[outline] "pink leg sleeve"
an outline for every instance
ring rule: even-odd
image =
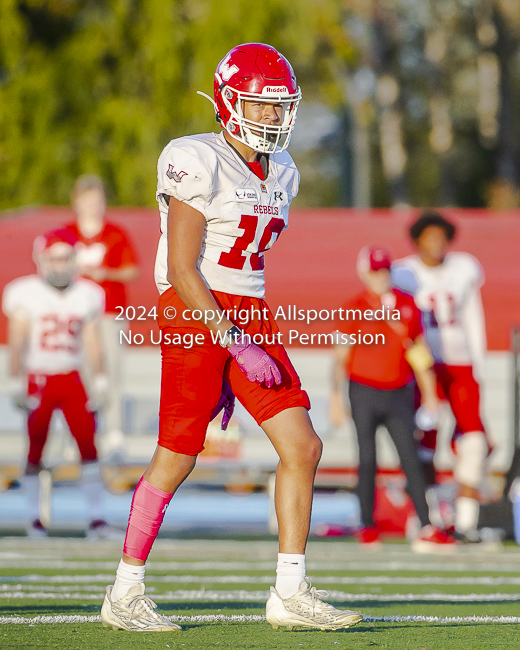
[[[165,492],[153,486],[142,477],[136,487],[133,497],[124,547],[124,553],[130,557],[139,560],[146,561],[162,523],[166,509],[172,498],[173,494]]]

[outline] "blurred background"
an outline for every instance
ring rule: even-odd
[[[374,207],[450,205],[510,209],[519,206],[520,78],[520,4],[515,0],[313,0],[248,2],[237,0],[220,3],[213,0],[108,0],[4,0],[0,9],[0,209],[15,209],[28,204],[67,204],[72,183],[82,172],[98,173],[106,183],[111,205],[154,206],[156,160],[165,143],[174,137],[217,128],[210,106],[195,91],[212,92],[212,77],[217,63],[231,47],[241,42],[256,41],[272,44],[292,62],[304,95],[291,150],[302,173],[302,189],[295,206],[327,207],[332,206]]]
[[[304,94],[290,150],[302,174],[301,191],[293,205],[291,228],[267,257],[267,296],[272,308],[291,304],[310,309],[335,309],[360,288],[355,271],[356,252],[366,244],[386,245],[396,258],[412,252],[406,229],[421,207],[441,207],[460,229],[455,248],[473,253],[483,265],[487,280],[483,290],[489,345],[483,409],[495,447],[488,495],[496,496],[510,464],[515,441],[511,327],[520,320],[520,267],[517,261],[520,238],[520,3],[516,0],[314,0],[279,1],[213,0],[2,0],[0,12],[0,290],[10,280],[36,271],[31,258],[34,236],[71,220],[70,191],[80,174],[97,174],[105,184],[109,206],[106,217],[125,228],[137,250],[141,271],[139,280],[128,286],[129,305],[153,307],[157,298],[152,272],[159,225],[155,199],[157,157],[169,139],[218,128],[211,105],[195,91],[212,92],[215,64],[237,43],[256,41],[272,44],[291,61]],[[172,531],[200,526],[266,531],[269,511],[265,489],[277,462],[273,451],[246,414],[237,408],[237,436],[214,442],[193,478],[194,489],[229,488],[218,505],[188,505],[183,516],[169,512]],[[327,418],[331,353],[330,348],[292,346],[290,353],[313,403],[312,417],[326,447],[318,484],[333,492],[315,508],[315,524],[332,521],[355,525],[358,516],[355,498],[349,491],[355,483],[356,451],[352,429],[333,430]],[[125,471],[113,470],[110,480],[113,492],[124,493],[132,487],[156,442],[160,360],[156,347],[131,345],[124,348],[123,421],[127,450]],[[7,383],[6,320],[0,316],[0,459],[3,488],[16,488],[26,445],[23,414],[13,408],[5,391]],[[55,484],[73,486],[75,457],[62,420],[56,416],[46,460],[54,469]],[[23,527],[17,489],[0,494],[0,526],[8,531]],[[66,491],[54,507],[58,529],[81,528],[82,512]],[[437,467],[450,471],[452,461],[448,442],[451,423],[447,414],[444,441],[437,455]],[[124,524],[130,498],[128,493],[111,501],[111,520]],[[396,454],[382,430],[380,467],[396,468]],[[327,323],[309,327],[280,323],[282,330],[331,331]],[[134,333],[148,331],[154,322],[128,324]]]

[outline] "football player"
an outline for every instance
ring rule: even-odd
[[[232,403],[234,393],[267,434],[279,456],[275,498],[280,537],[276,581],[267,604],[266,618],[274,626],[340,629],[361,621],[360,613],[338,610],[323,601],[305,576],[305,550],[309,528],[314,477],[323,447],[308,417],[309,400],[277,335],[278,327],[264,299],[264,255],[288,224],[289,205],[298,192],[299,174],[287,150],[301,95],[291,64],[270,45],[251,43],[234,47],[218,64],[214,79],[214,109],[224,131],[183,137],[170,141],[159,158],[157,197],[162,222],[154,276],[159,290],[159,321],[163,335],[197,334],[199,343],[187,350],[180,343],[162,344],[162,379],[159,441],[154,457],[134,493],[124,550],[114,586],[108,586],[101,616],[105,624],[129,630],[170,630],[179,628],[155,611],[152,601],[144,595],[145,563],[173,494],[190,473],[202,448],[209,421],[221,405]],[[232,319],[238,311],[251,313],[251,318],[239,328]]]
[[[468,253],[447,251],[456,233],[456,227],[440,214],[435,212],[424,212],[410,228],[410,236],[417,250],[417,254],[395,261],[393,268],[393,281],[395,285],[414,294],[417,306],[422,310],[426,338],[435,359],[435,371],[441,396],[449,401],[456,423],[451,446],[455,454],[454,476],[459,485],[458,495],[455,502],[455,532],[462,542],[478,542],[479,493],[478,488],[484,474],[486,457],[491,450],[480,415],[480,383],[483,379],[486,346],[485,323],[480,291],[483,281],[483,270],[478,261]],[[428,462],[432,463],[436,442],[437,432],[433,424],[424,424],[423,454],[429,452]]]
[[[114,531],[103,518],[102,507],[103,486],[99,472],[98,456],[94,439],[96,427],[95,411],[100,408],[109,383],[103,370],[102,351],[99,341],[99,320],[104,310],[104,295],[102,289],[90,281],[75,278],[75,241],[68,230],[56,230],[37,238],[34,244],[34,257],[39,273],[19,278],[6,285],[3,295],[3,310],[9,320],[10,381],[12,394],[16,405],[27,411],[27,424],[29,444],[25,474],[22,481],[27,500],[30,522],[27,530],[29,537],[44,537],[48,534],[39,517],[39,474],[42,469],[42,457],[54,409],[61,409],[79,449],[82,465],[81,486],[87,502],[89,517],[87,536],[92,539],[100,539],[112,536]],[[87,395],[80,373],[84,365],[83,353],[93,369],[92,395]]]
[[[101,319],[101,328],[107,374],[109,378],[109,390],[106,408],[104,410],[105,433],[103,437],[104,451],[110,453],[113,461],[125,456],[125,442],[122,427],[121,384],[122,346],[120,340],[121,321],[114,318],[127,306],[126,284],[136,279],[139,274],[135,250],[126,232],[118,225],[106,220],[106,199],[103,184],[97,176],[85,175],[76,180],[71,196],[71,202],[78,219],[67,226],[78,241],[76,249],[78,272],[81,276],[95,282],[105,291],[105,312]]]

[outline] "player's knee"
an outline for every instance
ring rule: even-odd
[[[477,487],[483,477],[488,448],[485,436],[482,431],[472,431],[464,434],[457,439],[456,444],[456,459],[454,473],[455,480],[460,484],[473,488]]]
[[[323,449],[323,444],[320,438],[316,434],[313,442],[310,446],[309,451],[309,460],[312,465],[317,466],[321,458]]]
[[[300,442],[291,449],[287,449],[280,457],[283,464],[290,467],[297,469],[307,468],[313,470],[317,467],[321,457],[323,445],[321,440],[315,433],[311,438]]]

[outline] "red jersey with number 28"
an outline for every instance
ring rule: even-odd
[[[264,252],[272,246],[280,234],[288,225],[289,207],[299,188],[299,172],[287,151],[270,155],[268,176],[263,180],[257,176],[225,139],[223,134],[208,133],[173,139],[163,151],[158,162],[157,198],[161,217],[161,236],[156,259],[155,279],[161,294],[171,286],[167,280],[167,221],[169,197],[173,197],[191,206],[203,214],[206,225],[198,267],[210,289],[230,294],[264,298]]]

